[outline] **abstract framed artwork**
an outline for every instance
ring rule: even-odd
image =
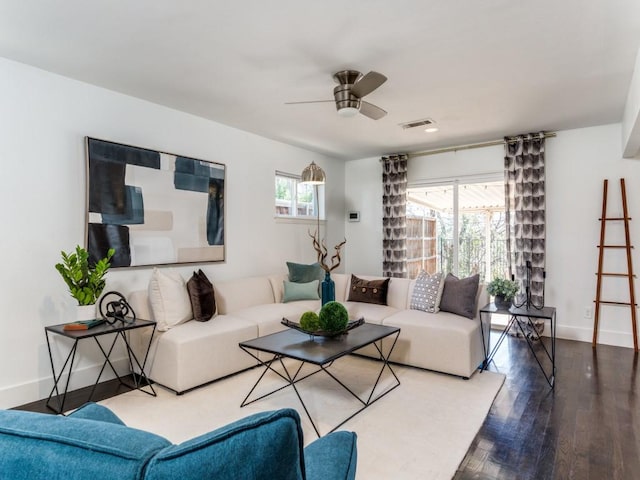
[[[92,261],[105,257],[110,247],[115,249],[111,267],[126,267],[188,263],[221,262],[225,261],[225,164],[202,160],[86,137],[87,179],[87,212],[86,245]]]

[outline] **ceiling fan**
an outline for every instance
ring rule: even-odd
[[[339,85],[334,88],[334,100],[303,101],[299,102],[286,102],[286,104],[297,104],[314,103],[335,102],[336,108],[340,116],[349,117],[354,116],[360,113],[372,119],[377,120],[385,116],[387,112],[379,107],[363,100],[362,98],[374,91],[386,81],[387,77],[375,71],[371,71],[365,75],[355,70],[343,70],[334,74],[333,78]]]

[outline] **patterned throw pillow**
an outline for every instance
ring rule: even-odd
[[[419,310],[431,313],[438,313],[444,284],[441,273],[430,275],[425,271],[421,271],[416,280],[413,291],[410,304],[410,309]]]

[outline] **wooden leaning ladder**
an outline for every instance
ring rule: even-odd
[[[604,179],[602,213],[601,220],[600,242],[598,246],[599,251],[596,292],[593,336],[592,347],[596,347],[598,332],[600,312],[601,305],[608,305],[629,306],[631,310],[631,317],[633,336],[634,350],[638,353],[638,347],[636,317],[636,307],[634,283],[634,278],[631,251],[633,247],[630,243],[630,233],[629,222],[631,219],[629,216],[626,196],[625,179],[620,179],[623,213],[623,217],[607,217],[607,202],[608,180]],[[629,302],[609,301],[605,301],[601,299],[601,290],[603,277],[625,277],[628,279],[629,291]],[[626,249],[627,269],[627,273],[603,273],[603,261],[605,249]],[[625,245],[617,245],[605,244],[605,236],[606,226],[608,221],[623,221],[625,233]]]

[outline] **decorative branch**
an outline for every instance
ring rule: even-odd
[[[339,244],[334,247],[336,253],[331,258],[331,267],[326,262],[328,255],[328,251],[324,239],[320,241],[318,230],[313,234],[313,236],[309,230],[308,234],[313,240],[313,246],[317,253],[317,260],[323,270],[328,273],[339,267],[341,260],[340,251],[342,246],[346,244],[346,238]]]
[[[342,246],[346,244],[346,237],[342,242],[334,247],[334,248],[336,252],[331,258],[332,267],[331,267],[329,271],[333,271],[335,269],[339,266],[341,262],[340,251]],[[336,260],[337,258],[337,263],[334,264],[334,260]]]

